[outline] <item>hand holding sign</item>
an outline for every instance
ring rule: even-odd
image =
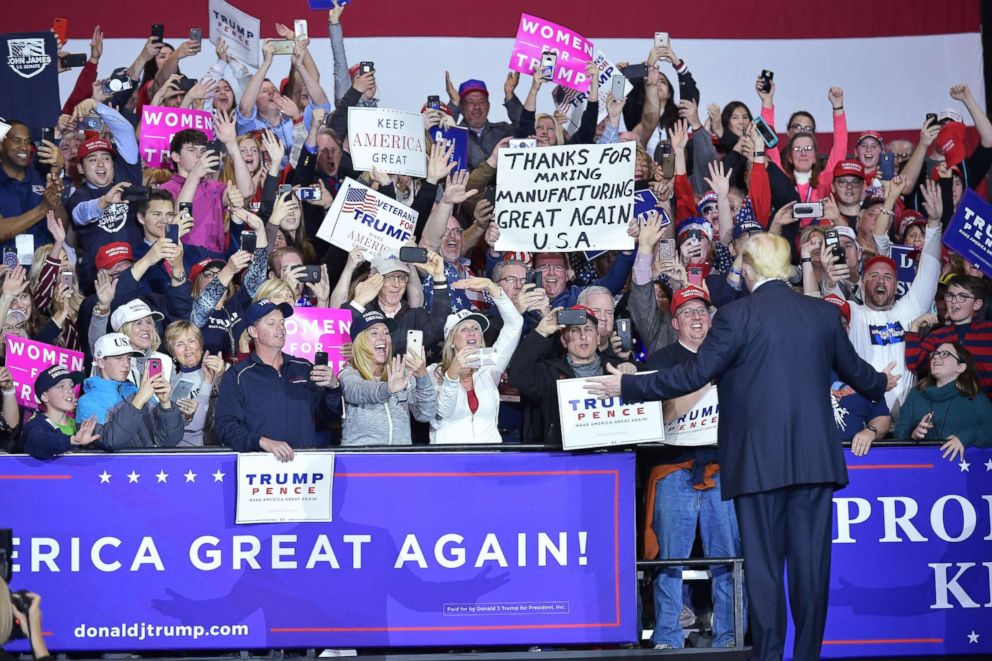
[[[611,375],[587,379],[584,389],[598,399],[606,399],[619,396],[621,392],[621,378],[624,372],[630,370],[623,370],[607,363],[606,368]]]

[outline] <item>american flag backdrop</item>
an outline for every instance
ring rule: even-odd
[[[358,209],[369,215],[374,216],[379,208],[376,199],[372,196],[367,194],[367,189],[349,185],[344,202],[341,209],[341,214],[351,214]]]

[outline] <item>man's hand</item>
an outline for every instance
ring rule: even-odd
[[[920,190],[924,198],[923,207],[927,214],[928,227],[939,227],[943,211],[943,207],[942,194],[939,186],[935,181],[928,179],[921,185]]]
[[[457,164],[452,159],[455,144],[451,143],[445,147],[436,144],[432,147],[427,164],[427,181],[431,183],[436,184],[446,177],[454,168]]]
[[[521,289],[517,294],[513,301],[516,308],[522,314],[529,311],[545,309],[549,305],[546,293],[543,289],[538,289],[534,283],[523,284]]]
[[[870,429],[866,428],[856,434],[852,439],[851,447],[852,453],[856,456],[863,456],[867,455],[873,442],[876,438],[876,433]]]
[[[661,239],[664,228],[661,215],[656,211],[652,210],[647,213],[645,218],[640,227],[640,231],[638,237],[638,251],[642,254],[653,254],[655,247]]]
[[[352,83],[353,88],[357,90],[360,94],[365,95],[370,90],[376,88],[375,71],[373,70],[355,77]]]
[[[301,117],[303,113],[297,105],[291,98],[277,94],[273,96],[273,101],[283,115],[292,119],[295,120]]]
[[[46,187],[43,194],[42,206],[46,210],[56,210],[62,207],[62,199],[63,183],[61,177],[54,177],[48,173],[46,180]]]
[[[354,297],[354,301],[364,307],[373,301],[378,295],[384,283],[384,275],[377,273],[372,273],[363,281],[356,285]]]
[[[445,81],[446,91],[452,103],[458,105],[460,101],[460,97],[458,92],[458,88],[453,83],[449,72],[446,69],[445,74]]]
[[[492,298],[499,298],[504,295],[501,287],[488,278],[482,277],[473,277],[455,281],[451,285],[452,289],[467,290],[478,292],[487,291]]]
[[[467,170],[462,170],[448,176],[443,196],[443,202],[447,204],[458,204],[478,193],[477,189],[466,190],[466,186],[469,178],[469,174]]]
[[[882,373],[886,375],[887,380],[886,391],[890,391],[896,387],[902,377],[902,373],[896,374],[892,373],[896,366],[894,361],[889,363]]]
[[[508,74],[503,86],[505,99],[509,100],[513,97],[520,78],[520,73],[515,71],[510,71]]]
[[[621,392],[621,378],[623,374],[622,370],[607,363],[606,368],[610,375],[606,376],[589,378],[583,386],[585,390],[598,399],[606,399],[619,396]]]
[[[273,454],[276,459],[281,462],[288,462],[293,460],[294,456],[294,452],[291,446],[285,442],[269,439],[265,437],[261,437],[259,441],[260,448],[264,451]]]
[[[337,380],[330,365],[318,365],[311,368],[310,379],[315,385],[324,388],[335,388],[338,384]]]
[[[98,298],[98,302],[101,307],[109,311],[109,307],[115,295],[117,283],[117,279],[112,277],[107,271],[101,270],[97,273],[96,288],[96,293]]]
[[[545,337],[549,337],[565,327],[558,323],[558,314],[563,308],[559,306],[552,309],[543,315],[539,323],[534,330]]]
[[[610,346],[614,355],[624,360],[629,359],[633,351],[624,350],[622,347],[622,342],[615,330],[611,335],[609,340]],[[625,363],[620,366],[622,368],[626,365],[635,366]],[[634,372],[636,372],[636,368],[634,368]]]
[[[494,208],[492,203],[485,199],[482,199],[477,203],[473,212],[473,222],[480,227],[488,230],[494,217],[493,212]]]

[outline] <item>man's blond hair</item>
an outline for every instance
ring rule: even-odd
[[[757,279],[772,279],[787,280],[791,274],[791,251],[788,242],[780,236],[768,233],[754,234],[748,239],[743,248],[743,262],[745,266],[750,266],[754,271]]]

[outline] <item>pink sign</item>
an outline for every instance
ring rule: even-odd
[[[568,28],[540,18],[526,14],[521,14],[516,40],[509,67],[513,71],[530,74],[540,65],[543,51],[551,51],[558,55],[551,82],[582,92],[588,92],[590,81],[584,70],[594,56],[594,48],[591,42]]]
[[[204,132],[209,140],[214,140],[213,118],[210,112],[194,109],[170,108],[145,105],[142,110],[139,144],[141,159],[146,167],[170,167],[170,144],[173,136],[182,130],[195,129]]]
[[[323,351],[328,353],[328,364],[332,366],[334,373],[338,373],[346,361],[341,352],[341,347],[351,341],[349,333],[352,317],[349,309],[306,307],[295,307],[293,315],[285,320],[286,330],[286,343],[283,351],[291,355],[313,361],[315,352]]]
[[[15,336],[7,335],[5,365],[9,370],[14,381],[17,401],[20,406],[37,410],[38,405],[35,399],[34,384],[38,374],[43,370],[54,365],[61,365],[71,372],[83,370],[84,358],[83,353]],[[79,391],[77,386],[76,390],[77,396]]]

